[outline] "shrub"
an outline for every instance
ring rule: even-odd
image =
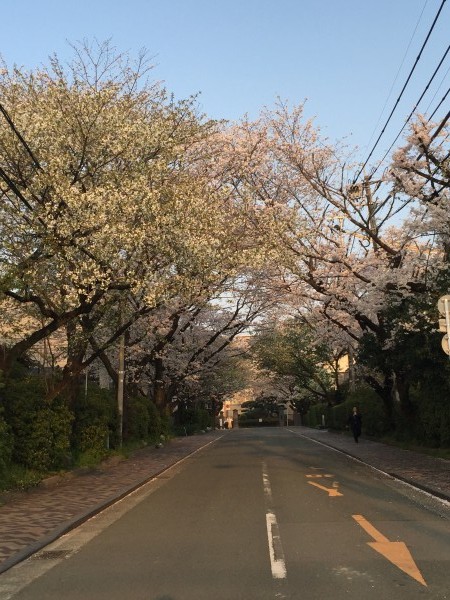
[[[313,404],[310,408],[305,416],[305,424],[310,427],[318,427],[322,426],[322,415],[326,416],[325,417],[325,425],[328,426],[330,419],[330,408],[327,404],[322,403],[318,404]]]
[[[362,429],[365,434],[371,436],[381,436],[392,429],[392,423],[387,419],[382,400],[369,386],[362,386],[350,393],[344,405],[347,412],[346,417],[350,416],[353,406],[357,407],[362,417]]]
[[[11,463],[12,454],[13,450],[13,437],[11,433],[10,429],[8,425],[4,419],[1,410],[0,415],[0,477],[2,480]]]
[[[155,404],[147,398],[142,396],[135,396],[128,399],[126,405],[126,437],[128,441],[146,441],[153,442],[160,440],[161,434],[165,437],[169,437],[169,419],[163,416],[161,416]]]
[[[350,393],[345,401],[335,406],[331,406],[327,404],[316,404],[311,406],[305,418],[305,425],[312,427],[318,427],[322,426],[322,414],[325,418],[325,427],[332,428],[338,430],[346,430],[348,418],[352,411],[353,406],[357,406],[362,416],[363,432],[371,436],[380,436],[390,429],[391,425],[387,420],[384,411],[382,401],[370,387],[361,387]]]
[[[125,404],[124,411],[124,438],[127,440],[147,440],[149,436],[150,416],[149,407],[148,409],[149,400],[141,396],[128,397]]]
[[[421,444],[432,447],[450,447],[450,411],[449,392],[448,387],[437,380],[426,382],[426,385],[421,385],[413,388],[411,392],[411,398],[414,409],[414,426],[413,433],[415,441]],[[400,419],[400,423],[402,431],[408,428],[409,423],[403,423]]]
[[[63,399],[57,398],[50,403],[45,400],[44,382],[39,378],[33,376],[22,380],[11,380],[4,388],[5,418],[13,435],[12,459],[23,466],[40,471],[46,471],[67,466],[68,458],[70,454],[70,438],[73,416]]]
[[[197,405],[188,406],[181,404],[176,414],[176,422],[174,428],[176,435],[191,435],[199,431],[204,430],[211,425],[211,417],[209,412],[204,408]]]
[[[115,394],[109,390],[101,388],[95,385],[88,385],[87,394],[84,388],[80,388],[78,399],[75,409],[75,421],[73,433],[72,445],[76,453],[92,450],[95,452],[103,451],[109,447],[118,447],[118,428],[119,422],[118,415],[118,411]]]
[[[84,428],[81,432],[79,445],[79,449],[81,452],[85,452],[89,450],[93,450],[101,454],[107,447],[107,438],[108,432],[104,425],[94,424]]]

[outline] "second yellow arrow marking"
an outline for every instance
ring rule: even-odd
[[[312,481],[308,481],[309,484],[314,486],[327,492],[330,497],[334,497],[343,496],[343,494],[339,492],[336,488],[328,488],[317,483]]]

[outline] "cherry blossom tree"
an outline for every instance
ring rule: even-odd
[[[6,371],[17,358],[54,332],[66,327],[69,338],[67,371],[74,375],[82,370],[141,317],[176,297],[190,298],[209,285],[214,286],[242,260],[237,233],[242,234],[237,212],[231,202],[229,190],[211,183],[204,154],[206,139],[216,132],[217,126],[196,113],[195,99],[176,102],[159,86],[148,82],[149,66],[143,53],[134,65],[128,57],[116,54],[107,42],[96,47],[75,48],[75,58],[67,67],[53,57],[48,68],[29,73],[3,65],[0,83],[0,102],[3,109],[0,136],[2,199],[0,225],[3,243],[0,261],[0,300],[11,303],[29,319],[30,328],[26,335],[4,349],[1,368]],[[86,359],[88,345],[97,327],[110,333]],[[103,323],[123,300],[126,308],[124,318]]]
[[[209,295],[199,296],[188,303],[179,298],[147,315],[131,328],[127,341],[127,362],[128,386],[151,398],[162,412],[174,396],[199,394],[198,382],[213,378],[224,362],[228,363],[236,355],[230,349],[237,337],[244,332],[274,303],[273,298],[263,295],[260,277],[257,273],[252,278],[248,272],[245,277],[223,281],[214,291],[209,287]],[[109,353],[101,357],[112,379],[118,378],[114,366],[117,362]]]
[[[408,148],[397,154],[392,172],[388,172],[378,179],[366,175],[361,181],[356,175],[358,169],[344,149],[323,140],[311,121],[304,121],[302,106],[291,110],[281,104],[276,110],[264,112],[256,123],[242,122],[229,140],[235,154],[230,160],[230,171],[233,185],[249,207],[249,218],[269,247],[272,258],[279,264],[279,289],[290,289],[293,306],[315,327],[322,340],[325,334],[334,346],[338,343],[340,350],[350,347],[355,353],[363,336],[370,332],[382,345],[389,344],[394,333],[382,313],[387,306],[401,305],[405,298],[430,291],[434,275],[447,267],[446,238],[448,244],[448,157],[445,150],[446,130],[445,124],[424,138],[423,125],[414,127]],[[388,410],[405,387],[399,385],[403,373],[364,371],[364,376],[382,397]],[[417,164],[417,155],[420,151],[422,163]],[[427,124],[428,131],[434,130],[434,124]],[[393,179],[396,185],[388,187]]]

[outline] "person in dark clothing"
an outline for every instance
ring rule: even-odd
[[[358,443],[358,439],[361,434],[362,422],[361,416],[358,411],[357,407],[353,407],[353,412],[349,417],[348,422],[354,438],[355,442]]]

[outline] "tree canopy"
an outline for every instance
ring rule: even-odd
[[[280,103],[272,109],[264,109],[255,121],[216,122],[199,113],[195,97],[176,101],[164,87],[150,81],[151,67],[144,53],[133,60],[106,44],[75,46],[72,60],[67,66],[53,56],[48,66],[30,72],[3,64],[0,73],[0,177],[1,181],[0,236],[1,368],[7,376],[14,363],[57,335],[65,338],[67,360],[52,393],[53,397],[95,361],[101,361],[113,379],[117,376],[117,340],[125,335],[130,384],[143,394],[151,387],[158,405],[167,406],[176,390],[210,378],[238,335],[244,331],[266,330],[255,339],[254,354],[263,367],[292,380],[307,396],[328,398],[333,384],[333,364],[346,353],[356,358],[357,375],[378,393],[388,412],[397,398],[404,407],[409,406],[408,384],[418,379],[410,375],[418,361],[431,366],[437,340],[435,301],[448,290],[450,235],[448,117],[437,123],[417,114],[403,143],[383,172],[378,164],[363,175],[353,154],[341,144],[324,139],[314,121],[305,119],[303,107]],[[434,346],[426,358],[415,350],[412,340],[424,338],[422,348]]]

